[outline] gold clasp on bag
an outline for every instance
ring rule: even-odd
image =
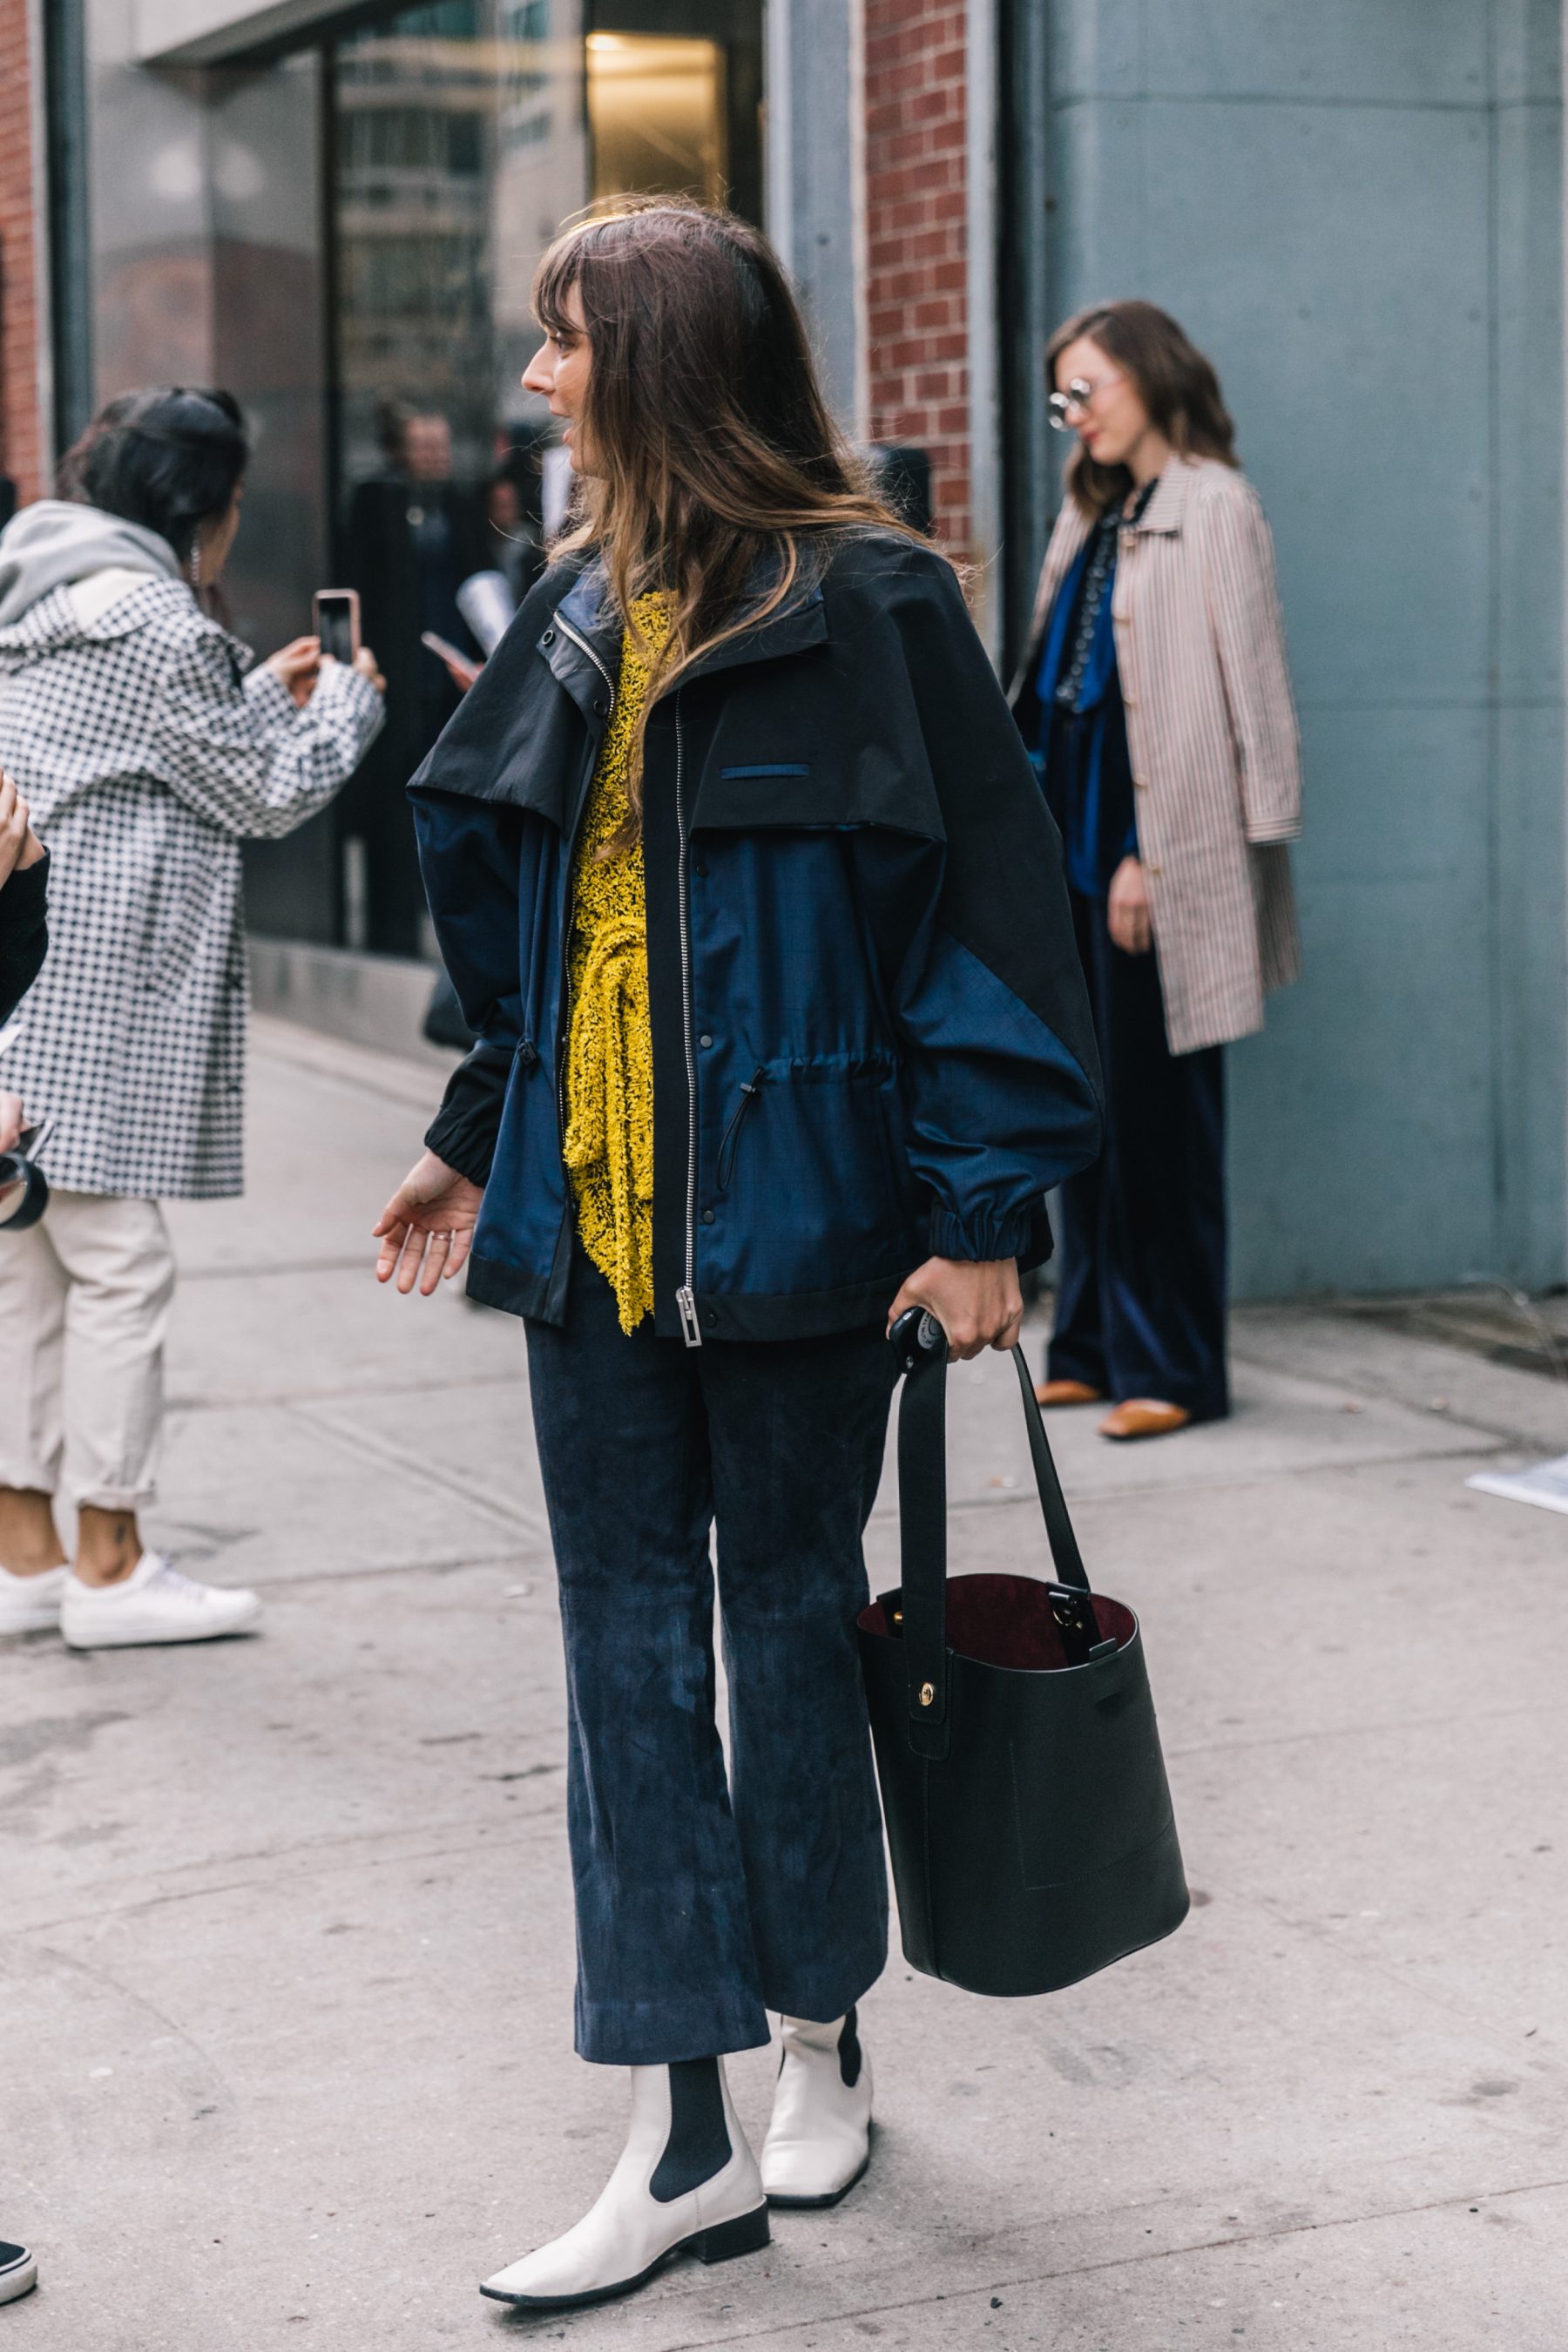
[[[933,1704],[935,1694],[933,1685],[928,1681],[921,1685],[919,1695],[919,1701],[921,1706],[929,1706]]]

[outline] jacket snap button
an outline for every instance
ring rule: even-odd
[[[609,707],[607,703],[602,699],[595,702],[594,707],[595,714],[602,719],[606,716]]]
[[[708,874],[708,868],[705,863],[696,863],[691,870],[698,878],[706,878]]]
[[[706,1225],[711,1225],[715,1221],[715,1213],[711,1208],[703,1210],[701,1216],[701,1222]]]
[[[921,1706],[929,1706],[933,1703],[935,1695],[932,1684],[928,1681],[922,1684],[919,1695]]]
[[[715,1310],[710,1309],[705,1312],[704,1318],[705,1323],[710,1328],[716,1325],[718,1318]]]
[[[549,646],[554,641],[555,630],[552,627],[545,629],[541,641],[542,645]]]
[[[699,1045],[703,1049],[710,1049],[714,1042],[711,1034],[703,1032],[699,1038]]]

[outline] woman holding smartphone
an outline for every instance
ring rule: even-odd
[[[52,1200],[40,1223],[0,1234],[0,1328],[6,1339],[0,1397],[0,1634],[58,1628],[75,1649],[194,1641],[249,1631],[261,1613],[257,1596],[186,1579],[142,1538],[161,1433],[163,1349],[175,1274],[162,1199],[216,1197],[239,1192],[247,1004],[240,842],[283,836],[322,808],[347,780],[382,722],[381,680],[369,652],[353,667],[323,659],[314,638],[298,639],[261,664],[205,609],[239,529],[248,443],[239,408],[226,393],[161,385],[121,394],[104,406],[65,462],[68,495],[24,508],[0,536],[0,761],[27,797],[37,835],[52,856],[51,954],[0,1050],[0,1086],[53,1127],[46,1161]],[[55,1515],[57,1495],[75,1514],[75,1558],[68,1565]]]
[[[584,513],[412,786],[424,874],[443,953],[479,1043],[454,1078],[422,1158],[381,1216],[380,1278],[427,1294],[467,1263],[470,1294],[526,1318],[532,1405],[559,1576],[569,1695],[569,1827],[578,1918],[578,2052],[632,2071],[626,2151],[586,2218],[487,2282],[485,2293],[521,2305],[567,2307],[629,2291],[679,2248],[712,2262],[766,2243],[768,2206],[832,2205],[866,2167],[872,2082],[856,2008],[885,1963],[887,1907],[880,1828],[854,1629],[894,1371],[885,1330],[915,1300],[940,1318],[956,1356],[1012,1343],[1022,1318],[1018,1272],[1048,1249],[1043,1195],[1098,1148],[1095,1055],[1051,824],[950,566],[866,494],[826,415],[787,281],[761,236],[724,214],[668,202],[620,208],[564,233],[542,262],[533,299],[545,341],[523,379],[562,421]],[[734,2117],[722,2059],[769,2040],[768,2011],[782,2014],[783,2063],[760,2168]],[[712,1528],[731,1706],[728,1775],[714,1720]]]

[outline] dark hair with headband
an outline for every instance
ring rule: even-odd
[[[106,404],[61,463],[60,494],[144,527],[166,540],[182,564],[188,560],[199,526],[227,510],[251,454],[242,413],[228,393],[159,385],[120,394]]]

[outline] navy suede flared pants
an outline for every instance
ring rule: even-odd
[[[564,1328],[528,1325],[531,1402],[559,1578],[569,1708],[568,1822],[577,1916],[576,2047],[584,2059],[628,2065],[675,2062],[765,2043],[767,2009],[826,2021],[844,2013],[881,1974],[887,1949],[887,1896],[881,1831],[854,1621],[868,1594],[861,1538],[879,1485],[895,1365],[880,1328],[792,1342],[684,1344],[620,1328],[610,1286],[577,1251]],[[731,1728],[728,1774],[715,1721],[713,1529]]]

